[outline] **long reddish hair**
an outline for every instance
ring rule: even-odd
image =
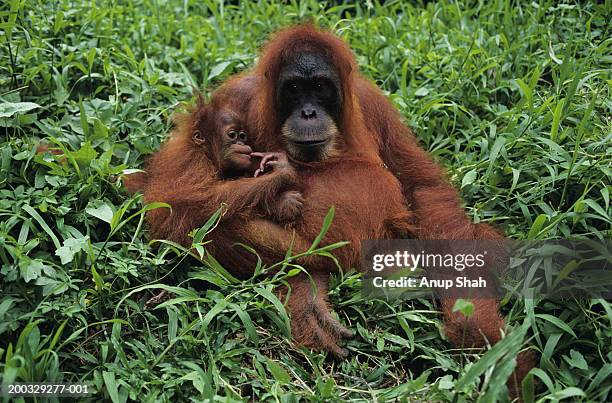
[[[277,142],[283,122],[278,121],[276,107],[277,85],[282,67],[291,57],[300,52],[316,52],[324,56],[336,70],[340,80],[343,105],[338,129],[347,151],[354,151],[361,155],[367,154],[370,159],[380,161],[375,149],[373,136],[366,131],[362,114],[355,91],[358,68],[353,54],[347,43],[332,33],[316,28],[311,22],[283,29],[275,34],[273,38],[264,48],[261,56],[254,70],[261,87],[256,96],[254,121],[256,122],[257,142],[271,149],[279,146]]]

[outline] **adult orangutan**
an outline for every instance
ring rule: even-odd
[[[253,148],[257,150],[274,151],[285,150],[302,177],[312,166],[324,166],[329,162],[362,158],[385,166],[400,181],[403,194],[415,217],[417,238],[454,240],[503,239],[502,235],[490,226],[472,223],[462,208],[458,192],[447,181],[443,170],[417,143],[415,136],[403,123],[399,114],[378,88],[361,75],[348,45],[336,36],[307,24],[286,29],[274,35],[263,51],[255,69],[230,79],[212,97],[230,104],[245,117],[248,130],[253,136]],[[470,319],[452,311],[455,300],[442,297],[441,302],[448,337],[457,346],[482,346],[495,343],[501,339],[504,323],[495,300],[482,298],[472,299],[475,309]],[[514,380],[520,380],[532,365],[528,355],[521,354]],[[346,204],[368,197],[368,188],[362,188],[347,196]],[[338,181],[343,181],[345,165],[340,164],[335,168],[330,168]],[[329,232],[340,231],[342,225],[335,225]],[[354,219],[361,219],[366,215],[357,213]],[[310,183],[316,183],[317,177],[309,177]],[[332,186],[326,192],[333,193],[337,190]]]
[[[352,245],[336,252],[344,266],[356,265],[360,240],[388,237],[395,233],[390,225],[396,211],[399,223],[406,218],[406,210],[393,207],[404,196],[416,218],[416,236],[423,239],[498,239],[502,236],[490,227],[471,223],[461,208],[457,191],[445,181],[443,172],[417,144],[413,135],[401,122],[399,115],[379,90],[360,75],[350,49],[337,37],[304,24],[278,33],[267,46],[254,70],[231,80],[214,94],[213,103],[227,108],[245,118],[248,131],[252,134],[253,148],[262,151],[287,152],[297,172],[296,183],[304,198],[303,214],[291,224],[296,231],[301,249],[319,229],[321,216],[332,205],[336,206],[336,219],[325,241],[350,240]],[[203,225],[209,202],[222,200],[198,186],[198,154],[179,148],[159,160],[155,196],[145,196],[150,200],[168,201],[177,213],[170,215],[164,226],[180,228],[179,232],[164,237],[184,236],[188,228]],[[309,281],[304,275],[291,279],[292,295],[289,300],[294,337],[303,344],[326,349],[340,356],[347,354],[337,344],[338,339],[351,334],[328,313],[324,293],[311,294]],[[499,341],[504,324],[494,299],[474,299],[475,311],[469,319],[452,312],[454,300],[441,298],[448,338],[457,346],[481,346]],[[211,245],[221,254],[238,240],[271,257],[283,257],[289,234],[272,221],[245,219],[242,226],[224,226]],[[311,273],[319,291],[326,290],[331,265],[314,260],[303,264]],[[253,263],[245,254],[230,253],[222,257],[226,268],[239,271]],[[521,355],[515,378],[520,380],[531,365],[528,359]],[[228,212],[234,214],[244,211],[232,204]],[[223,196],[236,201],[228,190]],[[388,205],[381,214],[380,207],[390,201]],[[230,190],[233,180],[223,186]],[[243,228],[257,228],[250,232]]]

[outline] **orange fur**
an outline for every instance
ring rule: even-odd
[[[457,190],[447,182],[444,171],[418,144],[414,134],[403,124],[399,114],[378,88],[359,73],[353,56],[347,44],[333,35],[306,24],[284,30],[275,35],[265,48],[255,69],[232,78],[212,95],[213,108],[227,107],[245,118],[247,130],[254,138],[253,149],[264,151],[281,151],[285,148],[279,133],[282,125],[275,112],[276,83],[282,65],[300,51],[320,51],[337,70],[341,80],[344,103],[335,154],[323,161],[311,163],[294,162],[294,176],[283,187],[301,191],[304,198],[302,216],[285,228],[251,212],[259,203],[279,195],[278,187],[269,191],[261,187],[274,173],[257,178],[241,178],[231,181],[213,180],[215,168],[188,141],[191,131],[200,120],[202,111],[199,106],[186,117],[171,139],[148,164],[150,178],[144,197],[150,201],[166,201],[173,206],[172,214],[156,210],[150,215],[149,222],[153,235],[188,244],[187,231],[203,224],[223,200],[228,206],[224,221],[213,235],[212,254],[237,275],[248,275],[254,261],[250,255],[230,248],[236,241],[252,245],[268,262],[283,259],[285,250],[295,240],[294,250],[304,250],[320,230],[323,218],[332,205],[336,207],[335,220],[323,242],[351,241],[350,246],[338,250],[336,255],[344,266],[359,266],[360,242],[366,239],[382,239],[408,234],[423,239],[502,239],[502,234],[487,225],[474,225],[463,210]],[[303,262],[311,274],[317,291],[313,294],[308,276],[300,275],[290,280],[291,292],[288,302],[294,337],[302,344],[331,351],[340,357],[346,354],[336,343],[351,333],[330,316],[326,299],[328,274],[336,269],[328,260],[310,259]],[[481,346],[499,341],[505,325],[498,311],[497,300],[483,298],[474,299],[475,313],[469,320],[453,312],[454,299],[440,294],[448,338],[457,346]],[[519,380],[533,365],[531,358],[523,355],[515,374]]]
[[[503,235],[488,225],[472,223],[461,206],[461,201],[457,191],[447,180],[444,170],[419,146],[415,136],[403,123],[400,115],[381,91],[359,72],[351,51],[347,44],[330,33],[319,30],[309,23],[288,28],[276,34],[264,49],[257,66],[250,72],[244,73],[230,80],[217,91],[212,98],[240,100],[235,107],[248,115],[247,126],[256,136],[255,149],[284,149],[279,134],[282,122],[278,121],[275,110],[276,79],[284,62],[298,52],[315,50],[323,54],[337,70],[342,83],[345,102],[340,129],[342,137],[335,158],[349,160],[355,156],[362,156],[376,166],[382,161],[399,182],[401,191],[392,186],[384,188],[385,197],[396,197],[395,192],[402,193],[414,214],[415,236],[421,239],[471,240],[484,239],[503,239]],[[456,328],[466,328],[471,337],[470,345],[481,346],[498,341],[505,326],[496,301],[489,299],[474,299],[475,315],[467,321],[450,312],[455,300],[441,295],[448,337],[457,346],[463,345],[463,340],[458,340]],[[298,176],[314,189],[330,185],[314,197],[305,192],[305,198],[314,204],[315,197],[322,197],[316,202],[321,206],[335,198],[338,212],[349,211],[355,207],[379,202],[380,195],[368,192],[363,182],[357,182],[354,188],[348,186],[340,196],[340,186],[329,177],[341,182],[346,176],[346,168],[341,162],[330,173],[313,175],[306,164],[298,167]],[[364,234],[344,231],[343,226],[352,224],[345,221],[340,213],[329,235],[330,238],[346,236],[350,241]],[[522,377],[534,364],[528,357],[522,357],[515,373]],[[355,210],[350,220],[367,220],[367,214]],[[373,170],[368,174],[374,182],[381,179],[381,170]],[[332,161],[322,161],[322,167]]]

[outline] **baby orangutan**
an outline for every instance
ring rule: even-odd
[[[147,213],[147,220],[153,238],[172,240],[186,247],[192,246],[188,233],[202,224],[224,204],[222,232],[227,234],[229,239],[239,239],[240,228],[246,226],[245,221],[259,217],[265,217],[278,222],[286,222],[299,216],[303,200],[299,192],[288,189],[295,184],[296,175],[286,158],[280,158],[265,165],[270,172],[258,178],[252,178],[256,167],[252,162],[250,146],[246,144],[247,135],[238,116],[227,108],[201,102],[190,113],[177,118],[177,128],[166,143],[147,162],[145,172],[128,175],[124,181],[127,189],[132,193],[142,191],[146,202],[164,202],[170,204],[171,209],[156,209]]]

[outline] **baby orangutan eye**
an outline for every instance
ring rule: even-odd
[[[238,134],[239,133],[235,130],[231,130],[227,132],[227,136],[232,140],[235,140],[237,138]]]
[[[243,141],[241,142],[246,142],[247,140],[247,136],[246,132],[242,131],[241,130],[238,134],[238,140]]]

